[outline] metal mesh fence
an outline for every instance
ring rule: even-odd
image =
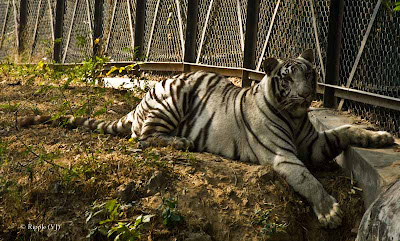
[[[400,13],[394,12],[392,16],[386,7],[381,7],[373,24],[364,49],[356,69],[351,83],[350,88],[397,98],[400,98],[400,27]],[[366,32],[376,1],[362,1],[358,3],[351,1],[345,1],[344,23],[343,30],[342,49],[340,73],[340,85],[346,85],[361,45],[361,40]],[[345,100],[345,107],[373,123],[380,125],[383,129],[388,130],[400,137],[400,112],[379,107]]]
[[[145,10],[146,8],[145,15],[145,23],[144,42],[143,46],[144,52],[145,54],[150,51],[148,44],[152,33],[152,31],[151,29],[154,21],[154,17],[156,14],[156,8],[158,8],[157,5],[160,0],[147,0],[146,3]]]
[[[320,0],[318,1],[314,1],[314,6],[318,36],[320,46],[321,50],[322,62],[323,63],[325,68],[326,68],[326,62],[328,43],[328,37],[329,19],[329,15],[330,13],[329,8],[330,4],[330,0]],[[321,78],[321,82],[325,82],[322,80]]]
[[[244,42],[245,20],[246,16],[247,2],[246,0],[229,0],[225,1],[215,0],[199,0],[199,19],[197,39],[197,58],[196,62],[211,65],[235,67],[241,67],[243,64]]]
[[[105,42],[105,54],[111,58],[111,61],[133,61],[135,56],[134,42],[136,9],[136,0],[129,0],[125,1],[105,1],[104,14],[104,26],[103,39]]]
[[[63,53],[62,59],[64,63],[71,63],[80,62],[86,58],[92,56],[92,46],[93,20],[94,16],[93,12],[94,6],[94,0],[67,0],[66,5],[64,19],[64,25],[62,41]]]
[[[322,78],[322,69],[316,47],[316,40],[313,22],[313,18],[310,1],[292,1],[281,1],[273,25],[264,56],[272,56],[284,59],[296,56],[302,53],[306,49],[311,48],[315,50],[315,63]],[[263,48],[267,36],[267,32],[271,23],[274,10],[278,1],[262,1],[261,6],[257,50],[256,54],[257,58],[257,64],[260,65],[260,58],[263,57]],[[314,7],[318,37],[321,48],[321,53],[324,63],[326,58],[327,39],[328,25],[327,21],[329,14],[329,1],[313,1],[317,4]],[[263,69],[261,64],[261,70]]]
[[[14,58],[17,54],[16,47],[17,32],[16,27],[16,21],[19,14],[19,10],[18,8],[19,4],[18,0],[14,1],[2,0],[0,3],[0,33],[0,59]]]
[[[182,1],[176,0],[161,0],[153,2],[156,4],[148,5],[153,8],[152,10],[148,9],[146,10],[154,12],[151,21],[147,22],[145,27],[148,37],[144,44],[146,47],[145,51],[148,61],[159,61],[180,62],[183,60],[184,48],[184,43],[186,27],[187,0]]]
[[[24,52],[24,57],[29,58],[28,61],[36,62],[43,58],[50,59],[52,55],[52,51],[54,31],[54,20],[55,0],[48,1],[40,0],[27,1],[27,21],[25,26],[22,26],[23,30],[22,36],[26,41],[22,41]]]

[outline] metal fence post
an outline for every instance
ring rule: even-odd
[[[329,27],[328,34],[327,60],[326,63],[326,74],[325,83],[332,85],[338,85],[339,78],[340,60],[341,47],[342,31],[342,27],[344,11],[344,0],[331,0],[330,5]],[[332,88],[325,86],[324,95],[323,101],[324,107],[331,108],[337,108],[337,100],[334,94],[334,88]]]
[[[61,55],[62,41],[61,41],[63,34],[63,22],[64,18],[65,0],[57,0],[56,4],[55,15],[55,23],[54,36],[55,42],[54,40],[53,56],[53,60],[58,63],[59,63],[61,59]]]
[[[14,0],[12,0],[13,14],[14,18],[14,22],[15,32],[14,30],[16,40],[15,43],[16,49],[15,60],[18,61],[18,52],[20,48],[20,26],[18,17],[19,19],[19,17],[17,13],[18,9],[17,11],[16,1]]]
[[[258,24],[259,14],[260,0],[249,0],[247,8],[246,25],[245,41],[244,46],[244,51],[243,68],[248,69],[255,69],[255,58],[256,54],[257,38]],[[250,86],[251,82],[249,78],[249,74],[247,71],[243,71],[242,80],[242,87]]]
[[[135,27],[134,46],[136,54],[135,59],[135,60],[139,60],[143,57],[144,49],[144,34],[145,20],[146,0],[137,0],[136,3],[136,10]]]
[[[23,37],[23,32],[26,26],[27,20],[27,0],[20,0],[20,4],[19,9],[20,10],[19,15],[18,37],[18,52],[19,56],[23,51],[23,48],[24,46],[22,42],[24,38]]]
[[[103,18],[104,4],[104,0],[95,0],[94,22],[93,33],[93,42],[94,40],[93,47],[93,57],[97,56],[102,53],[100,53],[101,39],[103,31]]]
[[[196,61],[196,43],[198,19],[198,0],[190,0],[189,2],[188,0],[187,16],[186,37],[185,41],[185,45],[184,62],[191,63],[195,63]],[[190,66],[184,65],[184,70],[185,72],[190,71]]]

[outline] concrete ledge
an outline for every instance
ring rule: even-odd
[[[365,207],[368,208],[377,197],[387,186],[400,178],[400,152],[395,152],[395,148],[399,146],[392,146],[387,148],[375,149],[371,148],[349,147],[346,151],[336,158],[336,162],[343,168],[348,175],[352,174],[358,185],[363,191],[362,195],[364,200]],[[354,124],[355,119],[349,116],[343,115],[334,110],[330,109],[312,108],[309,114],[310,118],[317,130],[327,130],[347,124]],[[396,138],[396,144],[399,145],[400,141]]]

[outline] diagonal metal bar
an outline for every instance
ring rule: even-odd
[[[49,9],[50,23],[51,31],[52,39],[53,43],[55,40],[54,25],[53,13],[53,9],[51,4],[51,0],[47,0]]]
[[[353,79],[355,72],[358,66],[360,60],[369,35],[376,18],[378,12],[380,8],[382,1],[383,0],[378,0],[371,18],[369,22],[369,24],[365,34],[364,35],[363,39],[361,42],[360,48],[355,61],[352,68],[351,72],[346,84],[346,88],[349,88]],[[338,106],[338,110],[341,110],[343,106],[344,102],[344,98],[343,100],[342,98]]]
[[[65,63],[66,56],[67,54],[70,41],[70,39],[72,31],[75,18],[76,10],[78,5],[78,1],[80,0],[76,0],[75,3],[75,5],[73,11],[71,22],[69,30],[67,37],[66,44],[63,55],[62,63]]]
[[[89,0],[86,0],[86,4],[87,6],[86,10],[88,23],[89,27],[90,48],[92,51],[93,49],[93,35],[92,20],[91,16]]]
[[[39,19],[41,7],[42,0],[39,0],[37,11],[37,15],[36,17],[35,24],[34,28],[33,35],[32,43],[30,51],[30,58],[32,57],[33,51],[35,44],[36,40],[37,32],[39,21]]]
[[[202,33],[201,37],[200,46],[199,44],[198,54],[196,59],[196,63],[199,63],[199,60],[200,58],[205,36],[208,24],[210,15],[213,5],[214,0],[211,0],[209,6],[206,17]]]
[[[0,33],[0,47],[1,49],[2,45],[5,33],[6,26],[8,15],[8,10],[10,6],[10,0],[8,0],[6,11],[4,18],[4,21],[1,32]]]
[[[132,19],[131,11],[130,0],[125,1],[127,2],[128,19],[129,23],[130,30],[131,42],[130,40],[131,44],[132,50],[133,51],[135,50],[134,35]]]
[[[13,0],[13,4],[14,16],[15,29],[16,35],[16,49],[18,50],[20,49],[19,42],[20,44],[19,35],[19,24],[17,16],[18,16],[17,14],[17,10],[15,2],[15,0]]]
[[[146,60],[148,59],[151,45],[152,44],[152,40],[154,32],[154,30],[155,26],[158,13],[159,6],[160,4],[160,0],[158,0],[156,6],[154,14],[154,16],[151,29],[150,34],[149,40],[146,53]]]
[[[325,70],[322,57],[320,45],[317,28],[317,23],[315,15],[314,8],[313,0],[310,0],[311,10],[312,17],[313,23],[314,32],[315,36],[315,40],[318,54],[319,58],[320,66],[323,78],[323,82],[325,82]]]
[[[242,20],[241,7],[240,0],[235,1],[237,2],[237,14],[239,26],[239,31],[241,47],[242,52],[244,52],[244,37],[243,24]]]
[[[111,19],[109,32],[108,33],[107,39],[104,52],[107,53],[110,40],[113,27],[114,20],[115,16],[116,6],[118,1],[116,0],[115,1],[113,7]]]
[[[179,29],[180,39],[181,43],[182,57],[182,61],[184,61],[185,45],[184,37],[183,32],[183,23],[181,15],[180,1],[179,0],[175,0],[177,9],[177,13]]]
[[[256,69],[256,71],[259,71],[261,66],[266,49],[267,45],[268,45],[269,39],[271,34],[275,19],[280,3],[280,0],[278,0],[275,8],[274,11],[270,24],[269,28],[264,44]]]

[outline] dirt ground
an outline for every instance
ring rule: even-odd
[[[119,223],[129,225],[140,215],[154,215],[148,223],[143,223],[136,230],[142,240],[328,240],[354,240],[360,220],[364,211],[360,193],[352,188],[350,181],[335,163],[329,163],[321,170],[311,170],[323,185],[339,202],[344,211],[343,225],[339,229],[331,230],[321,228],[309,205],[267,166],[260,166],[227,159],[207,153],[182,152],[167,148],[138,149],[137,141],[78,129],[71,130],[60,126],[41,125],[20,129],[16,129],[16,117],[35,114],[56,114],[85,111],[92,113],[99,119],[116,119],[131,111],[139,102],[143,92],[138,93],[80,85],[72,85],[63,89],[56,83],[43,80],[28,81],[23,78],[0,77],[0,240],[108,240],[103,233]],[[115,200],[121,205],[116,210],[118,214],[113,216],[105,211],[102,204]],[[154,77],[158,80],[165,77]]]

